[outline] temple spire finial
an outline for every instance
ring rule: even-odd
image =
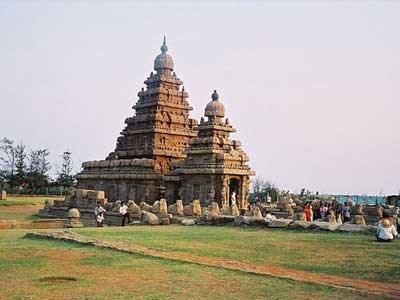
[[[166,37],[164,34],[163,43],[160,49],[161,49],[162,53],[166,53],[168,50],[168,48],[166,42]]]

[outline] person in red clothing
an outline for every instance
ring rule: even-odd
[[[304,213],[306,217],[306,221],[309,222],[311,222],[311,211],[309,203],[308,202],[304,204],[303,209]]]

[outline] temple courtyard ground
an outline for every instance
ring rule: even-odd
[[[68,229],[68,233],[92,240],[100,240],[125,251],[51,239],[34,238],[28,233],[53,233],[61,230],[0,230],[0,299],[125,299],[129,298],[142,299],[361,299],[387,299],[400,298],[399,284],[400,280],[400,241],[388,244],[375,242],[373,235],[249,228],[226,226],[189,226],[172,225],[152,227],[142,226]],[[4,206],[0,204],[0,219],[30,219],[35,212],[29,204]]]

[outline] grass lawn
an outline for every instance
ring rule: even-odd
[[[255,299],[325,299],[334,300],[379,299],[384,300],[389,298],[359,293],[355,291],[339,289],[301,282],[208,267],[148,257],[58,241],[46,240],[23,239],[28,230],[1,230],[0,235],[0,299],[17,300],[72,299],[76,300],[91,299],[111,300],[126,299]],[[140,227],[79,230],[79,232],[108,238],[123,239],[149,244],[171,248],[175,242],[177,248],[183,248],[185,244],[189,246],[187,251],[194,251],[196,247],[209,244],[208,249],[214,249],[208,255],[224,252],[228,255],[229,248],[235,248],[242,260],[246,251],[257,252],[262,257],[259,240],[250,238],[257,234],[263,240],[263,236],[272,234],[263,230],[245,230],[232,228],[210,227],[189,227],[168,226],[166,227]],[[238,251],[242,239],[247,237],[249,242],[245,248]],[[276,237],[283,236],[284,232],[277,232]],[[269,261],[277,261],[274,256]],[[237,237],[231,240],[232,235]]]
[[[188,226],[172,225],[168,226],[150,227],[138,226],[123,228],[103,228],[99,230],[94,228],[75,229],[75,232],[89,236],[111,240],[130,242],[154,248],[179,251],[206,256],[213,256],[254,263],[274,265],[289,268],[370,280],[396,283],[400,282],[400,240],[393,243],[376,243],[373,235],[283,230],[275,229],[264,229],[223,226]]]
[[[59,199],[63,199],[62,197],[58,198],[54,197],[48,197],[44,196],[38,197],[13,197],[9,196],[6,200],[0,200],[0,208],[1,210],[1,206],[22,205],[44,205],[46,199],[47,199],[51,201]]]

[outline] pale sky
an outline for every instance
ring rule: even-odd
[[[104,159],[115,147],[116,139],[123,127],[125,118],[135,114],[131,108],[144,81],[151,71],[165,33],[170,53],[175,62],[175,71],[182,80],[194,110],[190,117],[200,119],[213,90],[217,89],[231,123],[239,130],[232,138],[241,140],[244,149],[250,156],[250,164],[258,175],[273,182],[280,188],[296,191],[303,187],[322,193],[394,194],[400,192],[400,37],[400,1],[318,1],[208,2],[73,1],[2,1],[0,6],[0,135],[24,142],[29,147],[48,147],[52,154],[52,161],[57,161],[59,154],[68,148],[73,154],[76,172],[83,161]]]

